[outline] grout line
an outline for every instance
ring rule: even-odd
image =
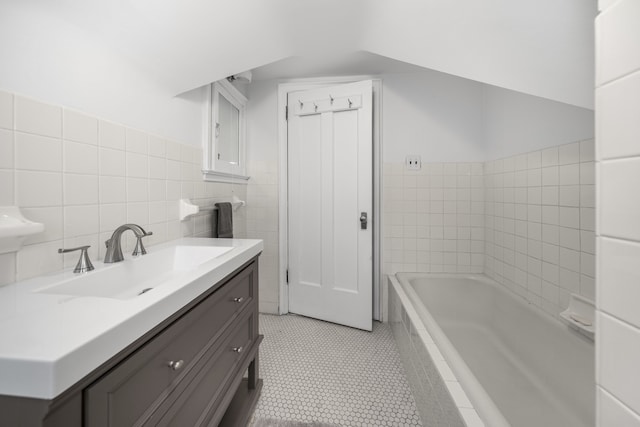
[[[621,400],[614,394],[601,384],[599,383],[597,385],[602,391],[602,392],[606,394],[617,403],[625,409],[632,413],[635,417],[640,418],[640,414],[630,407],[625,403]]]
[[[640,244],[640,240],[636,240],[629,238],[622,237],[610,235],[602,234],[596,234],[596,238],[602,238],[629,243],[638,244]]]
[[[621,324],[628,327],[634,331],[635,333],[640,334],[640,326],[637,326],[633,324],[626,320],[619,317],[615,314],[611,313],[608,311],[604,310],[601,308],[597,308],[597,311]]]

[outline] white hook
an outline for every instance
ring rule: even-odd
[[[352,106],[352,102],[349,98],[348,100],[349,108],[353,107]]]
[[[299,100],[300,108],[302,109],[304,105],[304,103],[303,102]]]
[[[332,94],[329,94],[330,102],[331,105],[333,105],[334,99],[331,95]]]
[[[316,111],[317,113],[318,107],[318,106],[314,101],[313,105],[314,103],[314,111]]]

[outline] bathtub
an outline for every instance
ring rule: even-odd
[[[400,273],[389,277],[389,318],[416,402],[424,424],[428,426],[467,426],[562,427],[595,425],[595,382],[593,342],[547,315],[484,275]]]

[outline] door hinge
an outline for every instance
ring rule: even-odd
[[[286,273],[286,282],[288,285],[289,281],[289,271],[287,268]]]
[[[288,106],[285,106],[285,120],[288,120]]]

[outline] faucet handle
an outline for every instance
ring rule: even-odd
[[[87,245],[83,246],[72,248],[65,249],[61,248],[58,249],[58,253],[63,254],[63,253],[67,253],[79,250],[84,251],[86,251],[89,247],[90,249],[90,245]]]
[[[80,257],[74,269],[74,273],[82,273],[94,270],[94,267],[90,260],[88,253],[88,248],[90,248],[90,245],[87,245],[78,247],[65,249],[61,248],[58,249],[58,253],[62,254],[71,252],[79,250],[81,251]]]
[[[138,235],[136,235],[137,241],[136,240],[136,245],[132,254],[133,257],[137,256],[146,255],[147,253],[142,241],[142,238],[148,236],[153,235],[153,232],[149,231],[149,232],[144,231],[144,234]]]

